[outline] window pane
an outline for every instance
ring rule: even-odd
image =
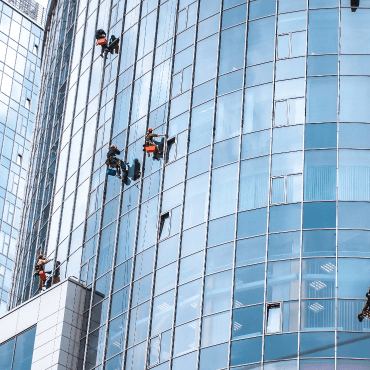
[[[221,345],[215,346],[201,350],[199,370],[212,370],[222,368],[227,366],[228,360],[228,344],[223,344]]]
[[[310,231],[303,231],[303,245],[302,256],[326,256],[335,255],[336,245],[336,234],[334,230],[314,230]]]
[[[173,290],[155,298],[153,302],[153,308],[151,330],[151,336],[158,334],[172,327],[173,314],[174,302],[174,290]]]
[[[10,370],[12,365],[13,355],[14,349],[15,339],[13,339],[5,343],[0,346],[0,353],[2,361],[1,367],[5,370]]]
[[[203,318],[202,330],[201,343],[202,346],[207,346],[217,344],[226,341],[228,341],[230,333],[229,334],[230,328],[230,311],[229,311]]]
[[[319,333],[302,333],[300,339],[300,357],[334,357],[335,341],[334,332],[323,332]]]
[[[173,355],[176,356],[190,351],[196,348],[198,342],[199,330],[199,320],[194,321],[178,327],[175,330],[174,344]]]
[[[161,293],[174,287],[176,283],[176,281],[177,263],[175,262],[161,269],[157,270],[156,274],[155,289],[155,295],[161,294]]]
[[[203,272],[203,252],[200,252],[185,258],[181,259],[180,265],[179,280],[179,284],[185,283],[186,282],[197,278],[201,276]]]
[[[205,285],[203,309],[203,314],[209,314],[227,309],[229,309],[231,304],[231,291],[232,271],[226,271],[217,274],[211,275],[206,277],[205,281]]]
[[[232,339],[238,339],[250,337],[262,334],[263,326],[263,305],[258,305],[239,309],[233,311],[233,328]]]
[[[337,123],[329,123],[325,124],[305,124],[305,149],[326,148],[335,148],[337,144]]]
[[[189,152],[193,151],[208,145],[211,143],[211,137],[210,135],[212,130],[213,118],[214,106],[214,102],[208,102],[192,110],[191,122],[190,135]]]
[[[203,250],[204,246],[205,238],[205,224],[202,224],[191,229],[184,231],[182,235],[181,252],[181,257],[191,254],[198,251]]]
[[[303,213],[303,229],[326,228],[335,228],[336,224],[336,207],[335,202],[315,202],[304,204]]]
[[[298,151],[300,152],[295,152],[279,154],[274,154],[272,157],[272,162],[271,175],[274,176],[287,175],[297,173],[302,173],[302,151]]]
[[[242,140],[242,150],[241,159],[246,159],[259,156],[268,155],[270,151],[270,130],[262,131],[246,135],[243,135]]]
[[[370,257],[370,232],[362,230],[338,230],[338,256],[345,256]]]
[[[370,9],[361,9],[361,11],[356,13],[356,15],[354,18],[352,9],[346,8],[348,9],[342,9],[341,14],[341,34],[340,32],[341,40],[341,53],[346,54],[369,54],[370,52],[369,41],[370,43],[369,30]],[[361,5],[359,6],[368,6],[368,4]]]
[[[269,157],[263,157],[241,162],[240,177],[239,202],[239,209],[240,211],[267,206],[268,199],[269,177]]]
[[[252,304],[259,303],[263,302],[264,298],[265,264],[259,264],[246,267],[235,269],[234,303],[234,307],[239,307]]]
[[[210,159],[209,161],[210,153],[210,147],[208,147],[191,154],[188,156],[187,171],[187,178],[189,178],[197,175],[201,173],[209,170],[210,164]]]
[[[298,333],[288,334],[265,336],[265,360],[269,361],[270,360],[276,360],[288,358],[297,357],[298,347],[297,349]]]
[[[125,337],[126,321],[126,314],[124,314],[115,319],[109,323],[108,336],[108,340],[106,358],[108,358],[118,353],[123,350],[124,346]]]
[[[128,346],[131,346],[145,339],[147,335],[148,325],[148,318],[149,312],[150,302],[147,302],[131,310],[130,318],[129,331]]]
[[[367,217],[368,213],[370,209],[370,203],[364,202],[339,202],[338,207],[338,227],[343,228],[347,228],[360,229],[358,228],[366,229],[370,229],[370,221]]]
[[[246,89],[245,92],[244,118],[243,133],[246,133],[269,128],[271,127],[271,110],[272,84],[266,84],[259,86],[255,87]]]
[[[368,349],[367,342],[369,337],[369,333],[350,333],[338,332],[337,349],[338,347],[337,354],[338,357],[349,357],[366,358],[370,358],[370,355]],[[348,365],[351,366],[351,364]]]
[[[310,300],[304,301],[304,299],[301,303],[301,330],[334,330],[335,322],[335,304],[334,300]]]
[[[261,208],[253,211],[243,212],[238,214],[238,227],[237,238],[243,238],[252,236],[257,235],[261,235],[266,233],[267,219],[267,208]]]
[[[131,305],[134,306],[140,304],[150,298],[151,294],[152,280],[152,274],[149,274],[149,275],[137,281],[133,284],[132,299]]]
[[[294,260],[290,261],[269,262],[268,266],[267,293],[267,301],[274,302],[284,300],[298,299],[299,291],[299,274],[300,267],[299,260]]]
[[[291,232],[287,233],[272,234],[269,236],[268,259],[270,260],[291,258],[292,257],[299,257],[300,251],[300,232]]]
[[[213,160],[212,167],[216,167],[233,162],[237,161],[239,157],[239,137],[223,141],[214,145]],[[208,168],[208,162],[207,164],[207,170]],[[204,161],[204,158],[201,160]]]
[[[322,150],[318,151],[305,151],[305,165],[304,188],[304,200],[334,200],[336,196],[336,170],[337,154],[335,150]]]
[[[370,200],[368,181],[370,180],[369,173],[369,164],[370,152],[365,150],[340,150],[339,155],[339,200]]]
[[[231,268],[233,264],[233,243],[229,243],[220,246],[207,249],[206,266],[206,274],[208,274]]]
[[[342,258],[338,258],[338,297],[343,298],[360,298],[364,299],[364,295],[368,289],[368,281],[364,272],[369,270],[370,266],[370,260],[364,259]]]
[[[274,49],[275,27],[275,17],[270,17],[252,22],[249,23],[248,37],[247,58],[247,64],[248,66],[262,63],[268,61],[272,61],[274,58]],[[257,1],[256,3],[252,3],[251,10],[254,5],[259,6],[263,9],[268,10],[263,6],[266,1]],[[250,13],[250,19],[254,19],[252,13]],[[271,5],[275,8],[275,4],[272,4]],[[275,3],[271,1],[270,1],[270,3]],[[275,13],[275,10],[272,11]]]
[[[217,45],[218,39],[216,35],[199,42],[198,41],[195,61],[194,84],[196,86],[212,78],[216,77],[217,51]]]
[[[242,92],[238,91],[218,98],[217,101],[216,119],[215,136],[215,141],[226,139],[239,135],[240,131],[241,108]]]
[[[160,243],[159,243],[158,247],[157,260],[157,268],[160,268],[177,259],[178,251],[178,236],[174,236],[174,237],[168,239]]]
[[[200,311],[200,304],[201,294],[202,280],[200,279],[181,286],[180,286],[178,290],[176,312],[176,325],[178,325],[196,318],[199,317]]]
[[[266,236],[259,236],[261,237],[256,237],[237,241],[236,258],[236,266],[240,266],[265,261],[266,251]]]
[[[299,202],[298,204],[282,205],[278,206],[274,206],[270,208],[270,219],[269,232],[276,232],[294,230],[300,229],[301,225],[301,205]]]
[[[335,282],[336,264],[335,259],[329,258],[317,258],[313,259],[304,259],[302,262],[302,289],[301,298],[331,298],[335,296]]]
[[[236,200],[238,168],[238,164],[232,164],[212,171],[211,197],[210,204],[210,218],[217,218],[229,214],[236,212]]]
[[[262,337],[253,338],[237,341],[232,342],[231,349],[231,366],[244,364],[256,362],[261,361],[262,355]],[[261,369],[259,364],[255,370]]]
[[[185,229],[190,227],[201,223],[205,221],[206,214],[208,186],[209,177],[208,173],[207,173],[187,181],[186,188],[185,199],[184,214],[183,218],[184,218],[183,228]]]
[[[281,152],[285,152],[297,150],[301,150],[303,145],[303,125],[294,126],[277,128],[273,128],[273,139],[272,152],[274,153]]]
[[[320,10],[313,10],[309,11],[308,33],[309,33],[308,44],[308,53],[309,55],[333,53],[338,53],[338,9],[322,9]]]
[[[220,57],[219,64],[219,74],[223,74],[232,71],[236,70],[243,67],[244,62],[245,32],[245,24],[226,30],[221,33]],[[238,14],[243,14],[243,9],[242,11]],[[236,21],[235,17],[233,17],[233,21]]]

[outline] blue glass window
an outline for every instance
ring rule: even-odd
[[[308,33],[309,33],[308,44],[308,55],[338,53],[338,9],[321,9],[319,10],[313,10],[309,11]]]
[[[231,366],[252,363],[260,361],[262,356],[262,337],[253,338],[237,341],[232,342],[231,349]]]
[[[305,149],[328,148],[336,148],[337,144],[337,123],[327,123],[323,124],[305,124]]]
[[[237,241],[236,258],[236,266],[240,266],[265,261],[266,251],[266,236],[259,236],[261,237],[256,237]]]
[[[257,21],[249,22],[247,56],[247,66],[263,63],[274,59],[274,51],[275,29],[275,17],[269,17]],[[264,7],[266,0],[265,1],[257,1],[252,4],[250,12],[250,19],[253,19],[252,7],[255,5],[259,6],[262,11],[268,11],[268,8]],[[275,13],[275,1],[267,0],[268,1],[273,4],[273,13]]]
[[[236,269],[235,272],[234,301],[233,305],[237,308],[242,306],[254,304],[263,302],[264,298],[265,272],[265,264],[259,264]]]
[[[228,216],[214,220],[209,222],[208,236],[207,241],[207,246],[211,246],[233,240],[235,232],[235,215],[230,215],[232,216]]]
[[[207,249],[206,266],[206,274],[208,274],[231,268],[233,264],[233,257],[234,243],[228,243],[219,246]]]
[[[246,210],[266,206],[268,201],[269,175],[269,157],[263,157],[241,162],[240,177],[239,202],[239,210]],[[251,236],[250,234],[245,236]]]
[[[370,257],[370,232],[362,230],[338,230],[338,255],[343,256]]]
[[[269,234],[268,258],[269,260],[282,259],[294,257],[299,257],[300,251],[300,232],[288,232],[290,233]]]
[[[370,221],[368,217],[367,217],[369,213],[370,209],[370,203],[360,202],[338,202],[338,228],[365,229],[370,229]]]
[[[263,326],[263,305],[257,305],[253,306],[239,309],[233,311],[233,326],[232,339],[240,339],[260,335],[262,334]]]
[[[268,262],[267,293],[267,301],[274,302],[284,300],[298,299],[299,293],[299,283],[300,269],[300,265],[299,260],[289,260],[291,261]]]
[[[223,344],[201,350],[199,370],[212,370],[227,366],[228,360],[228,344]]]
[[[299,203],[297,204],[283,205],[271,207],[270,210],[270,217],[269,232],[276,232],[294,230],[300,229],[301,225],[301,204]]]
[[[293,334],[271,335],[265,337],[265,360],[276,360],[288,358],[292,358],[297,357],[298,347],[297,349],[298,333]]]
[[[313,230],[309,231],[303,231],[303,239],[302,256],[328,256],[335,255],[336,243],[336,234],[334,230]]]
[[[304,188],[304,200],[334,200],[336,197],[336,172],[337,154],[336,150],[321,150],[317,151],[305,151],[305,165]]]
[[[305,203],[303,210],[303,229],[326,228],[335,228],[336,224],[336,206],[335,202],[315,202],[311,203]]]
[[[259,209],[246,212],[238,213],[238,219],[237,238],[243,238],[256,235],[261,235],[266,233],[267,219],[267,208],[263,208]]]

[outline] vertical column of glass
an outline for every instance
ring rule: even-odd
[[[361,2],[360,8],[350,8],[351,4],[342,1],[340,11],[340,26],[339,113],[338,136],[338,197],[337,220],[337,269],[338,273],[337,282],[338,286],[337,293],[338,300],[337,305],[337,369],[347,368],[360,368],[367,360],[357,360],[370,357],[363,350],[369,336],[363,332],[368,330],[369,321],[357,322],[357,315],[361,312],[369,283],[368,275],[362,273],[368,269],[369,263],[369,244],[366,238],[369,232],[368,213],[369,201],[367,179],[369,147],[367,137],[369,124],[368,105],[368,79],[367,62],[370,52],[366,42],[368,36],[370,11],[368,3]],[[349,356],[356,359],[345,359]]]

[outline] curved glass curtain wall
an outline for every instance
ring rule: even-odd
[[[61,127],[63,123],[63,108],[69,70],[69,61],[72,46],[76,1],[59,1],[56,8],[52,8],[50,12],[54,11],[44,46],[42,71],[35,129],[33,133],[33,144],[31,152],[30,171],[28,176],[25,200],[23,206],[22,224],[18,239],[17,260],[13,278],[12,292],[9,304],[13,306],[21,303],[23,293],[23,301],[33,296],[37,287],[31,290],[32,281],[37,280],[33,276],[34,272],[35,256],[45,251],[46,237],[47,237],[54,180],[56,169]]]
[[[40,70],[42,49],[41,42],[43,35],[42,28],[18,11],[19,4],[8,5],[5,1],[0,1],[0,155],[0,220],[1,224],[0,239],[0,315],[5,314],[11,283],[11,277],[16,255],[16,241],[20,228],[22,199],[24,199],[31,145],[32,130],[35,117],[37,96],[40,79]]]
[[[349,0],[318,1],[226,0],[160,0],[95,1],[79,3],[63,129],[60,134],[59,157],[48,226],[48,243],[43,244],[37,217],[27,219],[35,233],[26,249],[39,248],[61,262],[61,276],[77,276],[89,287],[79,358],[80,369],[197,369],[305,369],[314,368],[359,369],[368,364],[369,323],[357,321],[369,283],[367,273],[369,266],[369,149],[369,37],[370,3],[361,0],[359,9],[351,9]],[[125,150],[123,157],[129,164],[129,181],[124,186],[115,178],[105,176],[105,156],[110,142]],[[109,34],[121,35],[121,55],[110,57],[104,66],[92,37],[96,28],[109,29]],[[147,126],[167,135],[167,159],[158,161],[145,157],[141,147]],[[19,286],[25,300],[31,291]],[[42,188],[35,182],[34,192]]]

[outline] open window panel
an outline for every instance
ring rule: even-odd
[[[162,214],[161,217],[160,225],[159,240],[161,240],[173,235],[179,232],[180,223],[181,217],[181,206],[178,206]]]
[[[282,302],[278,302],[276,303],[268,303],[266,309],[266,333],[277,333],[282,332]]]
[[[39,46],[36,44],[34,44],[33,51],[34,54],[37,55],[38,55],[38,50]]]
[[[187,140],[187,131],[185,131],[181,133],[168,139],[167,138],[166,147],[166,161],[167,163],[172,162],[182,157],[186,154]]]
[[[31,99],[29,98],[28,97],[25,101],[25,108],[29,110],[31,106]]]
[[[168,360],[170,358],[171,342],[171,329],[165,332],[158,335],[154,337],[150,340],[149,356],[148,363],[148,367],[151,367]]]
[[[170,211],[161,215],[160,231],[159,236],[159,240],[161,240],[169,236],[170,230],[171,212],[172,211]]]
[[[20,166],[22,165],[22,160],[23,158],[21,154],[19,154],[17,155],[16,164]]]
[[[352,12],[356,12],[357,9],[360,5],[360,0],[351,0],[351,10]]]
[[[285,204],[289,203],[300,202],[302,198],[302,174],[293,174],[291,175],[287,175],[275,177],[271,177],[271,195],[270,204]]]

